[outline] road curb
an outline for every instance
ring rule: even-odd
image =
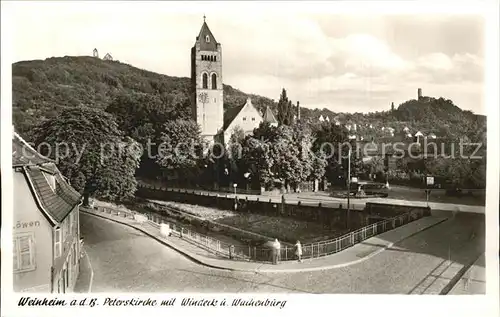
[[[262,269],[258,268],[250,269],[244,269],[209,263],[205,260],[184,250],[183,249],[153,235],[141,228],[127,223],[82,210],[86,214],[92,215],[104,219],[130,227],[139,231],[152,238],[162,244],[176,251],[196,263],[211,268],[229,271],[259,273],[289,273],[312,272],[340,268],[361,263],[390,248],[396,243],[398,243],[419,233],[431,228],[449,219],[447,218],[443,219],[439,221],[397,241],[393,242],[366,256],[356,260],[348,262],[311,268],[285,269]]]

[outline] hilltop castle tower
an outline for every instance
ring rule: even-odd
[[[207,139],[212,140],[219,133],[222,128],[224,123],[223,100],[222,61],[222,55],[221,44],[217,42],[205,21],[204,16],[204,22],[194,45],[191,50],[191,94],[192,116],[195,121],[199,124],[201,131],[201,135]]]

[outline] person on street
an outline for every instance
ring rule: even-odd
[[[298,262],[302,262],[302,248],[301,244],[299,240],[298,239],[295,245],[295,255],[297,256],[298,260]]]
[[[273,264],[278,264],[278,263],[280,259],[280,253],[281,245],[277,238],[274,242],[273,244],[274,254],[273,260]]]

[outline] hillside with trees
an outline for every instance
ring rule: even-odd
[[[104,110],[118,98],[136,98],[140,95],[163,107],[172,119],[181,118],[187,120],[190,116],[190,79],[186,77],[176,77],[159,74],[134,67],[120,62],[84,56],[76,57],[65,56],[50,58],[43,60],[24,61],[13,64],[12,69],[13,99],[13,123],[20,134],[29,138],[26,134],[38,121],[55,116],[66,109],[82,106],[86,106]],[[251,97],[254,104],[262,111],[268,105],[275,111],[276,103],[271,99],[256,95],[244,93],[228,85],[224,85],[224,109],[243,105],[247,98]]]

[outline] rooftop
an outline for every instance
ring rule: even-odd
[[[81,195],[73,188],[67,182],[57,168],[54,161],[40,154],[16,133],[14,133],[12,143],[12,152],[13,168],[24,173],[35,200],[42,213],[44,213],[47,219],[54,225],[61,223],[66,217],[81,200]],[[49,182],[49,178],[53,177],[53,186]]]

